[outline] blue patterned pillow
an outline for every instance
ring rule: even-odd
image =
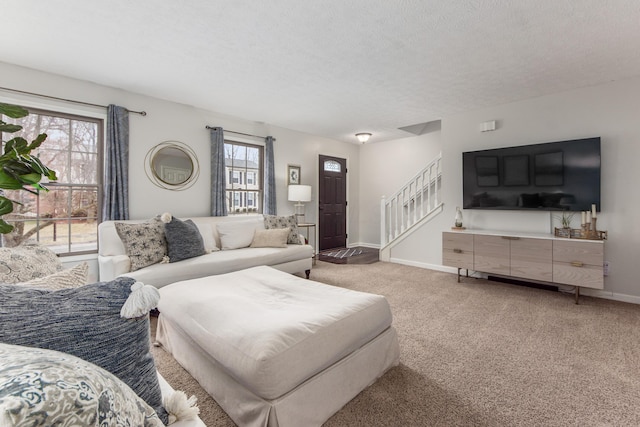
[[[0,425],[25,426],[45,425],[50,426],[104,426],[108,425],[158,427],[163,425],[154,410],[134,393],[129,387],[112,374],[82,359],[65,353],[44,349],[10,345],[0,343],[0,421]]]
[[[0,342],[11,344],[37,347],[60,351],[74,355],[95,364],[117,376],[130,387],[156,411],[163,422],[168,422],[168,416],[162,405],[162,398],[155,365],[150,349],[150,325],[148,316],[132,319],[121,318],[120,311],[131,291],[135,279],[119,278],[111,282],[100,282],[76,288],[53,291],[10,285],[0,285]]]

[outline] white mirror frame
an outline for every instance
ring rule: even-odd
[[[199,176],[200,169],[197,157],[194,151],[187,145],[178,141],[165,141],[156,145],[149,151],[145,157],[145,173],[152,183],[161,188],[176,191],[184,190],[190,187],[195,183]],[[192,168],[190,175],[182,182],[175,184],[165,181],[158,174],[154,164],[154,160],[159,152],[167,148],[178,150],[188,156],[191,162]]]

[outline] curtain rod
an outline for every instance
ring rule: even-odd
[[[85,105],[104,108],[108,108],[107,106],[69,99],[46,95],[25,91],[9,88],[4,87],[0,87],[0,89],[13,92],[31,95],[52,99],[68,102]],[[140,114],[142,117],[147,115],[146,111],[135,111],[127,109],[128,113],[133,113]]]
[[[228,130],[224,129],[224,132],[227,132],[242,135],[252,137],[260,138],[264,139],[267,137],[262,136],[245,133]],[[204,127],[207,129],[214,129],[218,127],[214,127],[207,125]]]

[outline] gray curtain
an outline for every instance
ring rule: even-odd
[[[226,182],[225,163],[223,130],[220,126],[210,129],[211,147],[211,216],[227,216],[226,191]]]
[[[105,169],[102,214],[102,220],[125,220],[129,218],[128,175],[129,149],[129,114],[126,108],[111,104],[107,108],[107,131]]]
[[[264,206],[263,213],[267,215],[277,215],[276,196],[275,176],[274,159],[274,153],[273,142],[276,140],[271,136],[267,136],[265,139],[265,158],[264,181]]]

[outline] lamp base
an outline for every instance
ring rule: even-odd
[[[304,209],[304,204],[300,202],[299,202],[294,205],[295,209],[294,214],[298,223],[304,223],[305,210]]]

